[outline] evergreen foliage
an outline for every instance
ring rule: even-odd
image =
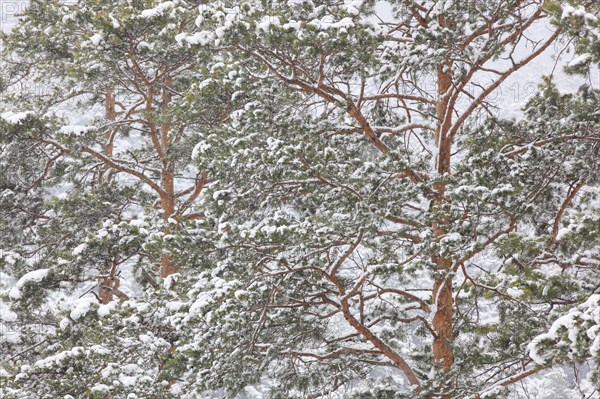
[[[598,5],[584,1],[497,0],[492,2],[389,1],[390,16],[382,20],[376,1],[82,0],[76,3],[33,0],[11,34],[3,34],[0,67],[4,102],[0,106],[0,349],[0,396],[7,399],[276,398],[514,398],[522,382],[538,381],[540,399],[561,379],[573,379],[568,367],[584,374],[577,389],[585,396],[600,390],[600,90],[588,84],[571,93],[560,92],[549,77],[542,77],[538,92],[527,101],[519,119],[507,120],[493,110],[489,97],[501,84],[559,40],[570,40],[576,55],[565,71],[584,76],[600,66]],[[529,30],[543,21],[552,29],[533,46]],[[43,94],[17,90],[23,82],[46,85]]]

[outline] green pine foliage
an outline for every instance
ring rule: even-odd
[[[600,184],[599,90],[589,84],[570,94],[559,91],[550,77],[540,77],[539,91],[527,101],[518,120],[492,113],[489,97],[499,85],[559,39],[571,40],[578,59],[565,67],[568,73],[584,75],[598,64],[598,9],[594,2],[497,1],[493,2],[391,1],[383,19],[378,1],[145,0],[59,2],[32,2],[11,34],[2,34],[0,129],[0,341],[0,397],[13,399],[340,398],[515,398],[522,384],[538,384],[541,398],[559,378],[569,379],[567,365],[585,373],[578,389],[589,394],[600,388]],[[540,21],[556,28],[533,47],[528,29]],[[45,86],[39,94],[17,89],[24,83]]]

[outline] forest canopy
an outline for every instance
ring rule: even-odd
[[[600,95],[597,79],[600,65],[600,4],[594,0],[392,1],[354,0],[31,0],[0,38],[0,395],[4,399],[111,399],[274,398],[439,399],[594,398],[600,391]],[[518,113],[497,98],[497,92],[526,68],[537,74]],[[535,69],[553,49],[558,54],[548,76]],[[578,85],[565,89],[556,83],[554,74],[563,74]]]

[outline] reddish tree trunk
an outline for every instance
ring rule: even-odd
[[[170,125],[163,124],[160,129],[160,145],[163,151],[161,185],[165,194],[161,202],[164,213],[164,219],[168,226],[169,220],[175,213],[175,198],[174,177],[175,167],[172,159],[170,159],[168,148],[170,144],[169,139]],[[161,267],[160,274],[162,278],[170,276],[178,271],[177,267],[173,264],[169,254],[161,254]],[[167,107],[171,101],[172,97],[169,90],[172,84],[172,78],[167,76],[164,82],[162,94],[162,101],[161,108]],[[170,231],[167,226],[163,232],[169,235]]]
[[[454,365],[453,340],[453,280],[450,273],[452,266],[452,259],[446,256],[437,255],[432,257],[436,271],[432,295],[432,299],[435,306],[435,312],[432,323],[436,336],[433,343],[432,353],[434,364],[437,368],[447,371]],[[452,108],[450,103],[451,77],[449,72],[451,65],[443,65],[438,68],[438,102],[435,107],[438,120],[436,129],[437,163],[436,167],[438,176],[442,179],[433,186],[436,192],[434,200],[436,205],[441,206],[444,202],[445,190],[444,175],[450,175],[452,138],[448,136],[452,120]],[[445,225],[449,222],[447,218],[442,217],[433,227],[435,237],[439,238],[447,233]],[[442,395],[441,399],[448,399],[448,395]]]

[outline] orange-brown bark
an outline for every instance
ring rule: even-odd
[[[175,185],[174,187],[175,174],[174,161],[168,156],[169,138],[170,126],[164,123],[160,128],[160,146],[162,149],[162,162],[161,185],[164,193],[161,199],[164,221],[168,223],[170,218],[175,215]],[[165,278],[177,272],[178,270],[168,254],[163,253],[161,256],[161,262],[160,277]],[[162,101],[161,107],[167,107],[171,101],[171,95],[169,91],[172,84],[172,78],[167,76],[163,84]],[[170,232],[168,228],[165,228],[164,233],[169,234]]]
[[[117,257],[115,256],[108,266],[109,272],[106,276],[99,278],[98,283],[98,298],[101,304],[106,304],[112,301],[115,293],[120,293],[120,297],[127,297],[118,288],[120,283],[118,277],[115,276],[116,270]],[[115,100],[113,88],[109,87],[106,92],[105,97],[105,116],[110,121],[116,120]],[[106,134],[106,140],[104,148],[104,154],[108,157],[112,156],[113,152],[112,131],[109,130]],[[100,170],[98,173],[98,183],[102,184],[108,177],[111,172],[110,170]]]
[[[435,266],[435,276],[432,294],[432,299],[435,309],[432,325],[435,334],[432,351],[434,365],[443,370],[448,370],[454,365],[453,340],[453,280],[450,273],[452,268],[452,260],[448,256],[436,255],[431,258]],[[439,65],[437,74],[438,94],[438,100],[436,107],[437,124],[435,134],[437,149],[437,161],[436,170],[440,179],[434,186],[435,194],[434,201],[437,206],[443,206],[445,190],[444,176],[451,174],[451,158],[452,138],[448,135],[452,124],[451,94],[452,86],[451,64]],[[442,217],[433,225],[434,235],[437,239],[448,233],[445,226],[448,222],[447,218]],[[445,395],[441,395],[442,399],[449,398]]]
[[[99,283],[98,296],[99,302],[103,304],[107,304],[113,300],[113,296],[117,296],[119,298],[123,300],[127,300],[128,296],[119,289],[120,285],[120,280],[117,274],[118,256],[114,256],[110,263],[109,268],[109,272],[106,276],[99,278],[98,285]]]

